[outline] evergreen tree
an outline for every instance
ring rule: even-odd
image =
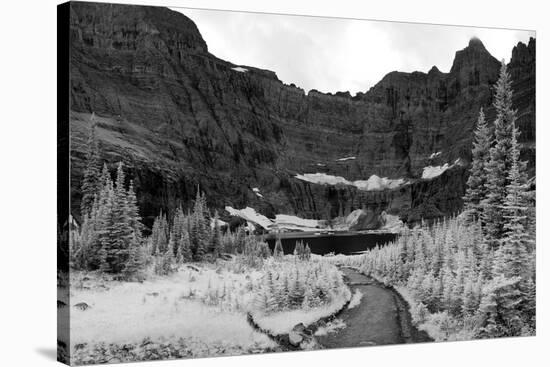
[[[499,79],[496,84],[496,90],[494,106],[496,110],[497,116],[495,122],[495,144],[490,150],[490,158],[486,168],[487,172],[487,197],[482,201],[483,211],[482,218],[488,242],[494,247],[498,246],[505,232],[504,225],[504,217],[503,208],[506,200],[507,192],[507,187],[510,182],[508,173],[512,168],[514,158],[512,152],[513,148],[512,143],[515,128],[516,112],[512,107],[512,82],[505,63],[503,61],[501,68]]]
[[[113,184],[111,175],[108,168],[106,163],[104,163],[99,181],[99,189],[100,193],[103,188],[107,187],[112,189]]]
[[[219,223],[219,218],[218,213],[216,210],[214,217],[214,223],[211,240],[211,251],[213,254],[214,258],[216,258],[220,256],[223,251],[221,239],[221,235]]]
[[[167,248],[163,255],[158,258],[155,268],[155,273],[162,275],[168,275],[174,271],[174,267],[175,261],[173,253],[173,242],[171,241],[167,244]]]
[[[306,244],[304,251],[304,260],[309,261],[311,258],[311,250],[308,244]]]
[[[277,234],[273,255],[276,259],[281,259],[284,255],[281,239],[279,235],[280,234]]]
[[[127,195],[124,185],[125,175],[122,167],[122,163],[118,163],[117,176],[114,189],[109,190],[110,209],[107,215],[108,223],[104,230],[104,234],[102,246],[102,270],[108,272],[115,273],[119,273],[123,270],[128,258],[128,251],[134,231],[131,225],[128,206]]]
[[[298,307],[302,305],[304,295],[304,291],[305,291],[302,283],[300,279],[300,275],[297,271],[295,276],[294,281],[289,293],[289,302],[290,306],[294,307]]]
[[[491,145],[491,134],[485,120],[483,109],[481,109],[478,118],[474,138],[472,153],[472,165],[470,171],[470,175],[467,182],[467,187],[464,199],[464,207],[469,220],[474,221],[481,217],[481,211],[482,207],[480,205],[481,201],[486,198],[487,192],[487,174],[486,170],[490,156],[489,154]]]
[[[139,209],[137,203],[137,199],[134,188],[134,183],[131,179],[129,187],[127,191],[127,202],[128,214],[130,222],[130,225],[137,237],[137,240],[141,241],[141,234],[143,229],[143,225],[141,222],[141,217],[139,213]]]
[[[87,150],[86,159],[82,185],[81,215],[83,218],[90,213],[93,205],[94,197],[99,194],[101,188],[99,179],[100,171],[100,165],[99,146],[96,135],[96,126],[95,115],[92,113],[90,131],[87,144]]]
[[[477,298],[475,292],[475,285],[471,278],[466,281],[462,298],[462,311],[465,316],[470,316],[474,314],[477,310],[478,306]]]
[[[133,233],[132,240],[130,244],[128,261],[126,263],[124,267],[123,274],[124,278],[128,280],[135,279],[141,280],[143,276],[142,273],[145,263],[145,255],[141,244],[136,233]]]
[[[192,261],[193,257],[191,249],[191,246],[188,233],[185,229],[182,233],[179,243],[180,251],[183,263],[184,262],[188,262]]]
[[[495,275],[501,274],[507,277],[522,277],[527,279],[529,275],[528,235],[526,226],[528,218],[529,205],[526,199],[526,175],[521,169],[522,164],[519,160],[519,150],[517,146],[516,131],[514,128],[512,135],[511,155],[512,165],[508,175],[508,179],[507,194],[503,209],[504,231],[504,239],[499,250],[495,265]]]
[[[482,338],[491,338],[507,336],[516,336],[520,335],[524,326],[521,315],[521,310],[520,306],[522,301],[521,294],[518,288],[519,278],[506,278],[500,275],[484,287],[482,300],[479,308],[477,320],[477,337]]]

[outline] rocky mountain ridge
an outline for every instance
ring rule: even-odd
[[[391,72],[367,92],[359,94],[308,92],[280,81],[274,72],[243,65],[234,65],[211,54],[196,25],[184,15],[165,8],[140,6],[74,2],[71,6],[70,34],[71,38],[71,155],[73,212],[78,213],[79,192],[91,112],[96,114],[103,158],[112,165],[121,159],[135,181],[140,207],[147,223],[162,209],[171,210],[178,205],[190,206],[198,184],[205,192],[211,205],[218,208],[251,206],[270,217],[277,213],[293,214],[308,218],[328,218],[363,208],[397,214],[407,221],[452,214],[461,208],[473,130],[480,106],[485,107],[487,118],[494,119],[491,87],[497,79],[500,64],[485,48],[480,40],[473,39],[466,48],[457,52],[450,73],[443,73],[434,67],[427,73]],[[509,68],[512,75],[524,156],[534,173],[535,145],[535,39],[527,44],[519,43],[513,50]],[[410,183],[394,190],[363,191],[351,186],[319,185],[297,179],[296,174],[322,172],[352,180],[365,180],[374,175],[391,178],[406,178]],[[461,162],[434,179],[421,179],[423,167],[454,163],[459,157]],[[263,196],[256,195],[252,188],[259,188]]]

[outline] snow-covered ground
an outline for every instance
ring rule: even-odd
[[[103,342],[108,343],[124,344],[138,343],[144,339],[191,339],[214,345],[230,345],[245,349],[253,345],[268,348],[274,346],[273,342],[264,335],[251,328],[246,319],[246,312],[252,296],[248,290],[261,277],[261,273],[255,271],[239,274],[213,267],[207,268],[200,267],[198,272],[187,267],[168,277],[158,277],[141,283],[105,282],[90,275],[77,275],[73,278],[71,292],[71,346],[84,343],[95,344]],[[74,305],[84,302],[91,307],[81,310]]]
[[[295,177],[301,180],[317,184],[332,185],[337,185],[339,184],[355,186],[360,190],[369,191],[374,191],[397,188],[407,182],[403,179],[396,179],[382,178],[376,175],[372,175],[366,180],[362,180],[350,181],[340,176],[335,176],[324,173],[307,173],[305,174],[297,174]]]
[[[268,261],[264,267],[265,274],[263,286],[257,290],[255,307],[251,311],[256,324],[273,335],[287,334],[298,324],[303,323],[306,327],[325,317],[329,316],[342,309],[351,298],[351,292],[343,280],[341,271],[331,264],[324,261],[322,257],[312,256],[311,261],[296,261],[296,257],[288,255],[284,261]],[[274,308],[274,304],[279,305]]]
[[[328,305],[308,310],[292,310],[268,315],[256,316],[254,317],[254,321],[263,329],[268,331],[274,335],[288,334],[292,330],[294,326],[302,322],[306,327],[325,317],[330,316],[340,310],[349,301],[351,294],[348,289],[340,298]]]
[[[239,72],[243,72],[243,73],[248,71],[249,70],[245,68],[238,66],[240,67],[236,67],[230,68],[233,70]]]
[[[254,330],[246,321],[246,314],[253,296],[249,290],[257,284],[263,273],[257,271],[248,271],[244,273],[236,273],[220,267],[199,265],[193,268],[183,267],[176,273],[167,277],[154,277],[142,283],[132,283],[113,281],[106,281],[94,274],[75,273],[71,285],[71,348],[80,345],[92,346],[101,343],[122,345],[126,344],[137,345],[147,339],[172,343],[187,339],[187,344],[202,348],[206,345],[227,351],[220,354],[239,354],[251,349],[268,349],[277,346],[267,336]],[[85,302],[89,307],[83,311],[74,305]]]

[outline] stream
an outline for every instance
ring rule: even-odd
[[[347,268],[341,268],[350,289],[354,294],[358,289],[362,294],[361,303],[353,308],[348,308],[338,315],[338,319],[342,320],[347,326],[339,331],[329,333],[324,336],[316,337],[318,343],[325,348],[341,348],[380,345],[427,342],[433,341],[425,332],[417,329],[412,324],[407,304],[397,292],[364,275],[353,269]]]

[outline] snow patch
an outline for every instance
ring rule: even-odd
[[[353,183],[340,176],[334,176],[323,173],[315,173],[311,174],[307,173],[302,175],[298,173],[295,177],[301,180],[313,183],[320,184],[324,184],[335,185],[340,184],[349,185],[353,185]]]
[[[441,175],[444,172],[451,167],[448,163],[446,163],[442,166],[428,166],[423,168],[422,177],[424,179],[431,179]]]
[[[389,214],[385,214],[385,221],[386,221],[384,225],[381,229],[391,232],[398,232],[403,229],[405,228],[405,224],[400,220],[399,216]]]
[[[360,189],[366,191],[372,191],[397,188],[405,183],[405,179],[391,179],[385,178],[387,177],[382,178],[376,175],[372,175],[368,180],[364,181],[354,181],[354,185]]]
[[[317,336],[324,336],[330,333],[334,333],[339,331],[341,329],[345,328],[347,325],[340,319],[336,319],[326,324],[326,326],[318,328],[314,335]]]
[[[348,309],[351,309],[358,306],[361,302],[361,299],[363,295],[362,292],[361,293],[357,288],[351,299],[349,304],[348,305]]]
[[[253,188],[252,189],[252,190],[256,195],[257,196],[261,198],[265,197],[260,193],[260,192],[259,188],[255,187]]]
[[[247,207],[243,209],[235,209],[230,206],[226,206],[225,209],[230,215],[239,217],[247,221],[249,229],[254,229],[254,225],[262,227],[267,230],[279,229],[283,229],[301,231],[313,230],[319,228],[319,221],[314,219],[306,219],[291,215],[281,214],[277,214],[275,220],[272,220],[256,212],[254,208]]]
[[[247,207],[243,209],[235,209],[230,206],[226,206],[225,209],[230,215],[240,217],[244,219],[249,222],[259,225],[265,229],[267,229],[273,224],[272,220],[256,212],[254,208]]]
[[[230,68],[235,71],[245,73],[243,72],[248,72],[248,69],[244,68],[239,66],[240,67],[236,67]]]
[[[303,230],[308,229],[314,229],[318,228],[319,224],[318,220],[310,219],[304,219],[296,216],[281,214],[276,215],[275,224],[278,228],[295,229]]]
[[[343,161],[354,160],[357,158],[354,156],[349,156],[351,157],[346,157],[338,159],[336,160],[339,161]]]
[[[433,159],[441,155],[442,153],[443,152],[439,151],[435,153],[432,153],[429,158],[432,159]]]
[[[227,223],[219,219],[217,219],[218,228],[219,227],[221,227],[227,225]],[[215,218],[211,218],[210,225],[211,228],[215,228],[216,224],[216,220]]]
[[[336,185],[341,184],[354,186],[363,191],[374,191],[388,189],[393,189],[405,184],[405,179],[396,179],[382,178],[376,175],[372,175],[368,180],[362,180],[350,181],[340,176],[335,176],[322,173],[307,173],[305,174],[297,174],[295,177],[301,180],[313,183],[328,185]]]

